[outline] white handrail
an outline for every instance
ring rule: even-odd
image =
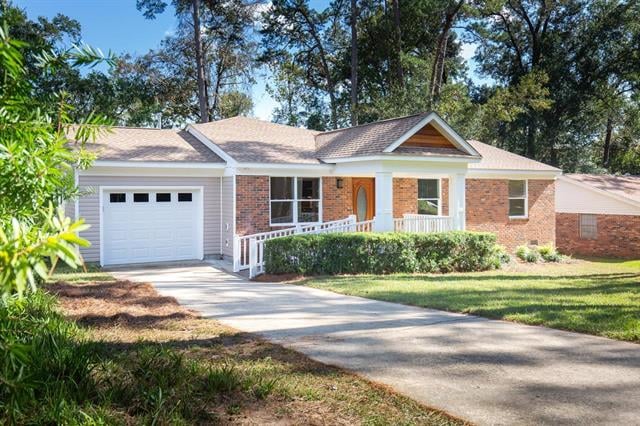
[[[372,221],[356,222],[356,215],[351,215],[345,219],[308,225],[302,225],[295,227],[265,232],[248,235],[234,237],[234,271],[239,271],[247,268],[251,269],[252,265],[257,268],[261,269],[263,256],[262,255],[264,242],[270,239],[284,237],[292,235],[328,233],[335,232],[370,232],[372,228]],[[251,262],[252,254],[251,241],[255,239],[255,264]]]

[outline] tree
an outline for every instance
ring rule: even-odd
[[[173,4],[178,18],[178,26],[176,33],[165,38],[160,49],[149,51],[139,62],[147,64],[152,69],[147,71],[140,67],[141,71],[153,73],[155,79],[174,83],[178,89],[175,98],[166,92],[160,96],[170,113],[170,122],[174,123],[195,119],[199,121],[221,118],[220,99],[227,92],[237,92],[247,88],[253,83],[255,44],[251,39],[255,5],[245,4],[242,0],[216,1],[210,0],[200,3],[197,19],[201,25],[194,25],[193,0],[174,0]],[[139,0],[138,5],[146,17],[152,17],[165,11],[168,2],[150,0]],[[202,65],[198,59],[198,47],[202,48]],[[205,83],[201,85],[200,73],[201,69]],[[196,33],[203,29],[201,35]]]
[[[280,62],[289,58],[299,67],[304,70],[306,78],[306,84],[329,99],[330,121],[330,128],[337,128],[341,121],[339,108],[339,85],[336,77],[340,64],[340,31],[339,24],[340,10],[331,7],[323,12],[318,12],[310,8],[307,0],[276,0],[271,3],[270,8],[262,14],[263,21],[263,27],[261,31],[263,51],[260,60],[266,64]]]
[[[3,75],[0,84],[0,187],[0,289],[4,298],[15,293],[20,297],[26,292],[34,291],[38,282],[48,276],[45,259],[52,259],[54,267],[58,258],[75,268],[83,261],[77,251],[77,245],[88,245],[87,241],[76,234],[86,228],[81,220],[74,222],[64,216],[61,203],[78,195],[73,176],[73,168],[87,168],[93,159],[84,149],[84,144],[93,139],[108,124],[104,117],[89,115],[77,124],[73,124],[68,113],[70,108],[64,92],[50,93],[37,98],[33,96],[36,82],[40,82],[26,65],[23,50],[29,52],[27,43],[12,38],[3,25],[0,29],[0,69]],[[96,63],[105,59],[97,50],[84,46],[56,54],[46,51],[31,51],[40,57],[39,65],[43,73],[53,75],[60,69]]]

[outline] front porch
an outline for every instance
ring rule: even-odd
[[[298,223],[285,227],[276,227],[270,219],[270,230],[233,236],[233,259],[234,271],[248,269],[252,277],[262,272],[264,242],[270,239],[293,235],[338,232],[440,232],[465,229],[465,192],[466,168],[453,173],[415,172],[408,174],[404,165],[404,172],[380,171],[369,175],[313,178],[297,178],[301,183],[294,183],[294,192],[299,193],[299,188],[307,184],[310,179],[318,179],[322,184],[318,186],[319,200],[317,208],[320,221],[315,223]],[[314,214],[304,208],[314,208],[314,203],[301,198],[298,205],[294,204],[297,215],[307,217]],[[273,177],[269,177],[271,197],[275,192],[273,186]],[[270,205],[269,214],[273,215],[274,208]],[[271,199],[271,204],[282,203]]]

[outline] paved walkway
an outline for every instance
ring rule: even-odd
[[[387,384],[419,401],[479,424],[640,424],[640,345],[555,330],[364,299],[293,285],[255,283],[204,265],[193,265],[186,267],[159,268],[119,271],[114,274],[121,278],[152,282],[162,294],[175,297],[183,304],[233,327],[262,335],[306,354],[322,362],[347,368],[373,380]]]

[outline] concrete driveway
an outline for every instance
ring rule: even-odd
[[[114,272],[120,278],[153,283],[162,294],[175,297],[181,303],[233,327],[258,334],[304,353],[322,362],[350,369],[378,382],[385,383],[416,400],[479,424],[640,424],[640,345],[555,330],[370,300],[292,285],[255,283],[202,264],[185,267],[151,268]]]

